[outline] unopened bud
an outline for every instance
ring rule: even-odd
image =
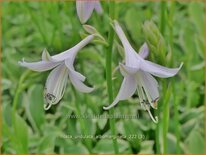
[[[93,27],[89,25],[83,25],[84,30],[88,33],[90,34],[94,34],[98,33],[96,29]]]
[[[143,32],[147,43],[151,51],[154,55],[158,55],[159,59],[162,63],[164,63],[166,52],[165,46],[165,42],[163,37],[158,28],[155,24],[154,22],[150,21],[146,21],[143,26],[142,29],[143,27]]]

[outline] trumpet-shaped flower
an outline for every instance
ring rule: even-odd
[[[87,21],[90,17],[94,9],[95,10],[96,10],[98,14],[102,14],[103,11],[100,3],[99,0],[76,0],[76,4],[77,14],[80,20],[80,21],[82,24],[87,22]]]
[[[163,78],[171,77],[177,74],[177,73],[180,69],[182,65],[182,63],[179,68],[170,68],[164,67],[144,59],[148,56],[149,52],[149,50],[147,45],[145,42],[143,45],[140,49],[138,54],[135,50],[134,50],[128,41],[122,29],[118,23],[119,22],[115,21],[114,26],[115,30],[123,45],[125,53],[125,64],[121,64],[119,65],[121,73],[124,77],[124,78],[119,91],[113,103],[103,109],[107,110],[111,108],[116,105],[119,101],[124,100],[132,96],[135,92],[137,90],[140,102],[149,113],[150,116],[153,121],[156,122],[158,121],[158,117],[154,118],[152,115],[150,111],[150,106],[154,108],[157,108],[157,101],[159,98],[158,84],[154,77],[152,76],[155,76]]]
[[[74,66],[73,66],[75,58],[78,52],[91,41],[94,37],[93,35],[89,35],[75,46],[59,54],[52,56],[50,56],[46,49],[43,51],[42,56],[42,60],[38,62],[25,62],[24,60],[19,62],[20,65],[34,71],[41,72],[53,69],[50,73],[46,81],[45,90],[45,95],[44,93],[46,103],[44,106],[45,110],[48,110],[51,106],[52,105],[56,104],[60,101],[64,94],[67,83],[68,76],[75,88],[81,92],[89,93],[94,89],[87,86],[82,82],[84,82],[86,78],[81,74],[79,72],[75,71]]]

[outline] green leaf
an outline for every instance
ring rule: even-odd
[[[204,136],[201,135],[197,130],[193,130],[189,135],[186,141],[188,149],[188,152],[186,153],[195,154],[204,154],[205,149],[204,145],[205,146]]]
[[[25,154],[28,153],[28,128],[26,123],[24,119],[17,114],[16,114],[14,127],[14,131],[15,135],[13,135],[13,140],[14,138],[13,144],[16,149],[17,153],[21,154]]]
[[[41,128],[45,121],[45,116],[43,107],[44,103],[43,98],[43,87],[40,85],[35,85],[29,89],[29,104],[28,102],[29,112],[30,112],[32,121],[34,121],[35,124],[38,129],[42,129]]]
[[[185,112],[181,114],[180,118],[180,122],[183,123],[188,121],[192,119],[195,119],[199,116],[203,114],[204,116],[204,106],[202,106],[200,107],[195,109],[191,109],[187,111],[185,111]]]
[[[93,148],[93,153],[97,153],[100,154],[98,153],[110,154],[108,153],[114,154],[115,152],[114,153],[113,143],[112,139],[100,139],[102,140],[98,141],[94,149]],[[130,147],[127,141],[126,141],[119,139],[117,140],[119,147],[119,152],[124,153],[126,153],[128,150],[128,148],[130,152]]]
[[[176,148],[177,140],[175,136],[173,134],[169,133],[167,135],[168,146],[167,144],[167,153],[172,154],[176,153],[177,148],[176,150]],[[182,145],[180,145],[180,153],[184,153],[183,150]]]
[[[12,124],[12,120],[11,116],[12,110],[10,104],[6,103],[8,104],[3,104],[3,111],[2,109],[3,115],[3,120],[4,118],[3,122],[4,122],[9,126],[13,125]]]
[[[89,152],[85,146],[83,144],[79,143],[76,145],[72,145],[64,147],[64,153],[71,154],[89,154]]]
[[[204,3],[202,2],[193,2],[189,3],[189,9],[188,9],[191,20],[194,24],[199,32],[199,34],[204,34],[204,21],[203,23],[204,19]]]
[[[142,14],[145,14],[143,10],[139,11],[138,10],[137,8],[133,8],[129,9],[126,13],[125,18],[124,16],[126,26],[129,31],[131,35],[131,36],[137,45],[140,44],[140,41],[143,40],[143,36],[141,34],[141,24],[139,23],[142,23],[145,17],[146,16],[142,16]],[[137,18],[138,16],[138,20]]]
[[[105,126],[107,122],[107,119],[105,118],[101,118],[103,119],[97,119],[97,123],[100,129],[102,130]],[[101,115],[106,115],[106,112],[105,112]]]
[[[124,126],[125,135],[128,137],[132,136],[133,135],[134,135],[133,138],[129,138],[128,140],[132,145],[134,148],[139,148],[140,146],[140,140],[138,136],[141,134],[142,134],[140,130],[138,129],[137,124],[134,123],[133,120],[126,120],[123,122]]]
[[[154,142],[155,141],[151,141],[147,140],[148,141],[142,141],[141,144],[141,149],[139,153],[140,154],[154,154],[153,148]]]
[[[50,135],[46,135],[46,136],[42,138],[39,144],[38,151],[38,153],[54,153],[55,141],[56,137],[55,139],[55,136]]]
[[[89,59],[95,62],[99,62],[102,63],[103,66],[104,62],[101,57],[99,53],[95,50],[92,48],[84,48],[84,50],[83,48],[79,54],[79,58],[82,59],[87,59],[88,60]]]

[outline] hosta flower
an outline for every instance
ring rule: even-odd
[[[76,0],[76,4],[77,14],[80,20],[80,21],[82,24],[87,22],[87,21],[90,17],[94,9],[95,10],[96,10],[98,14],[102,14],[103,11],[102,10],[101,4],[100,4],[99,0]]]
[[[149,52],[149,50],[147,45],[148,44],[144,43],[140,50],[138,54],[132,47],[128,41],[122,29],[116,20],[114,23],[115,30],[123,45],[125,53],[125,64],[121,64],[119,65],[121,73],[124,77],[124,78],[119,91],[115,99],[112,104],[107,107],[104,107],[105,111],[111,108],[117,104],[120,100],[124,100],[132,96],[135,92],[137,90],[140,102],[145,108],[148,111],[151,118],[154,122],[155,122],[159,121],[153,117],[150,111],[150,106],[154,108],[157,108],[157,101],[159,98],[158,84],[157,82],[153,76],[155,76],[163,78],[171,77],[175,75],[180,69],[182,65],[182,63],[179,68],[173,68],[173,69],[165,67],[159,65],[144,59],[148,56]]]
[[[46,103],[44,106],[45,110],[48,110],[51,106],[52,105],[56,104],[60,101],[64,94],[68,78],[68,76],[70,80],[73,85],[78,91],[87,93],[92,91],[94,89],[84,85],[85,77],[74,69],[74,66],[73,66],[76,55],[79,51],[93,39],[93,35],[89,35],[79,43],[70,49],[67,50],[59,54],[52,56],[51,57],[47,51],[48,50],[44,50],[42,54],[42,60],[37,62],[33,62],[29,63],[24,61],[24,60],[19,62],[20,65],[34,71],[41,72],[53,69],[50,73],[46,81],[45,90],[45,99]]]

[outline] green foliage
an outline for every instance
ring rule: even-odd
[[[20,67],[17,62],[24,58],[29,61],[40,60],[42,50],[46,47],[51,55],[55,54],[70,48],[81,40],[81,34],[85,33],[76,15],[76,9],[75,2],[2,2],[2,78],[2,121],[2,153],[9,154],[49,153],[73,154],[106,153],[110,154],[114,153],[112,139],[96,138],[73,138],[85,134],[93,136],[111,135],[108,118],[69,118],[68,116],[81,114],[90,116],[99,115],[108,115],[108,111],[103,111],[102,107],[109,104],[106,88],[105,65],[105,56],[104,45],[94,42],[80,51],[75,62],[75,68],[87,77],[86,83],[95,87],[95,91],[90,94],[75,93],[69,81],[63,99],[48,111],[43,110],[44,100],[43,92],[48,73],[41,73],[29,72],[24,68]],[[151,53],[148,59],[165,66],[177,67],[180,62],[184,62],[183,68],[174,79],[164,79],[164,82],[158,79],[160,92],[159,109],[159,130],[139,104],[138,96],[134,96],[128,100],[118,104],[114,111],[116,115],[137,115],[138,118],[129,119],[119,118],[115,119],[118,136],[124,136],[117,139],[120,153],[131,154],[152,154],[158,152],[156,146],[159,139],[160,143],[160,152],[165,147],[167,153],[204,154],[205,145],[204,97],[204,66],[205,62],[204,57],[204,2],[174,2],[173,22],[171,22],[171,3],[167,2],[165,18],[165,34],[161,34],[159,29],[161,8],[159,2],[116,2],[117,19],[120,22],[131,44],[137,51],[144,42],[148,42]],[[108,2],[101,2],[105,12],[101,17],[94,13],[87,24],[93,26],[106,40],[110,26],[108,15]],[[113,57],[112,67],[113,71],[113,91],[116,96],[122,80],[119,71],[115,71],[116,67],[122,60],[122,47],[117,36],[114,40]],[[17,105],[14,111],[14,104],[15,99]],[[144,135],[144,139],[140,139],[139,135]],[[171,45],[171,35],[173,40]],[[77,106],[79,104],[79,112]]]

